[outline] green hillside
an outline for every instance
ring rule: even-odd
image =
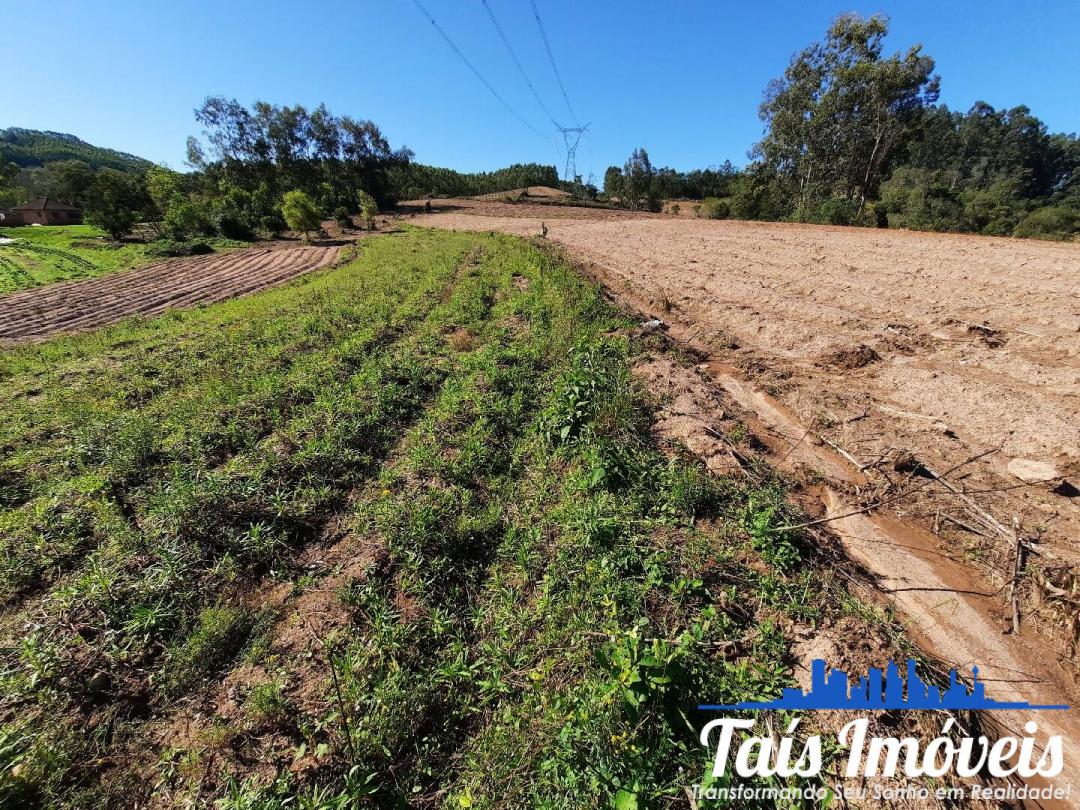
[[[49,162],[65,160],[81,160],[96,169],[107,167],[123,171],[142,172],[153,165],[150,161],[124,152],[92,145],[71,134],[11,127],[0,131],[0,163],[11,162],[21,167],[42,166]]]

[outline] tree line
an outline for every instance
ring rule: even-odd
[[[191,171],[180,172],[130,156],[118,166],[102,157],[122,154],[93,147],[73,137],[22,139],[24,163],[31,161],[30,146],[36,144],[35,155],[74,154],[83,159],[52,160],[28,170],[12,162],[0,162],[0,208],[33,198],[49,196],[83,208],[86,220],[119,238],[143,222],[161,239],[183,251],[184,244],[208,235],[248,241],[259,234],[276,236],[288,227],[306,233],[317,230],[323,220],[333,218],[347,226],[357,214],[362,226],[372,227],[377,209],[407,198],[474,195],[531,185],[559,185],[554,166],[519,164],[491,172],[465,173],[414,163],[408,148],[392,148],[374,122],[333,115],[323,104],[310,111],[302,106],[277,106],[258,101],[248,109],[235,100],[210,96],[195,112],[195,121],[203,127],[201,135],[187,138],[187,161]],[[56,146],[78,148],[74,153],[54,150]]]
[[[980,101],[964,114],[937,103],[941,84],[933,60],[918,46],[887,57],[882,51],[889,20],[880,14],[865,18],[849,13],[834,20],[823,42],[814,43],[794,56],[784,74],[768,85],[758,112],[765,126],[764,138],[751,150],[749,164],[736,173],[729,164],[703,189],[690,179],[703,173],[653,169],[645,149],[636,149],[623,167],[611,166],[605,174],[604,193],[631,208],[658,208],[660,199],[682,196],[706,201],[703,211],[710,216],[896,227],[1066,239],[1080,230],[1080,141],[1075,134],[1053,133],[1025,105],[1002,111]]]
[[[415,163],[394,165],[390,171],[393,190],[398,199],[418,199],[426,197],[456,197],[475,196],[531,186],[545,186],[557,188],[561,186],[555,166],[534,163],[516,164],[495,171],[466,173],[444,168]]]
[[[34,169],[55,161],[80,160],[94,169],[106,167],[126,171],[141,171],[152,165],[150,161],[131,154],[92,145],[71,134],[48,131],[33,130],[17,127],[10,127],[0,130],[0,164],[12,163],[21,169]]]

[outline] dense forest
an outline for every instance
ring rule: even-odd
[[[751,153],[751,162],[740,172],[721,172],[721,182],[707,191],[694,187],[694,174],[653,168],[646,149],[636,149],[623,167],[611,166],[605,174],[604,193],[632,208],[657,208],[660,200],[671,196],[708,197],[704,210],[711,216],[865,225],[1066,239],[1080,228],[1080,141],[1075,134],[1052,133],[1025,105],[1002,111],[980,101],[965,113],[937,104],[940,86],[933,59],[915,45],[905,53],[884,57],[881,44],[888,30],[887,18],[843,15],[830,26],[824,43],[815,43],[794,56],[784,75],[769,84],[759,111],[766,133]]]
[[[424,197],[452,197],[473,196],[533,186],[561,187],[555,166],[532,163],[512,165],[506,168],[488,172],[463,173],[450,169],[414,163],[393,166],[390,172],[391,181],[395,196],[399,199],[416,199]]]
[[[0,130],[0,163],[12,163],[19,167],[42,167],[51,162],[74,160],[81,161],[93,169],[108,168],[131,172],[144,171],[152,165],[150,161],[127,153],[92,145],[71,134],[12,127]]]

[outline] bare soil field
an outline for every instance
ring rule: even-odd
[[[842,422],[873,406],[858,422],[861,434],[877,433],[885,422],[913,437],[981,447],[1003,446],[988,463],[1003,470],[1010,457],[1033,456],[1067,465],[1080,458],[1080,245],[893,231],[728,221],[688,221],[611,211],[561,209],[548,236],[604,270],[613,290],[629,289],[651,301],[658,317],[695,323],[701,336],[754,355],[751,376],[776,378],[772,386],[805,417]],[[541,229],[527,205],[501,206],[496,216],[487,203],[428,218],[422,224],[534,235]]]
[[[80,331],[112,323],[132,315],[152,316],[170,309],[216,302],[277,285],[310,271],[333,263],[338,256],[339,246],[315,246],[259,247],[217,255],[174,259],[93,279],[57,283],[0,297],[0,343],[43,338],[56,333]]]
[[[631,212],[624,210],[604,207],[600,205],[585,207],[560,202],[561,198],[546,198],[550,202],[541,202],[534,196],[532,201],[507,202],[504,194],[496,199],[479,198],[471,199],[418,200],[401,203],[398,207],[398,215],[409,219],[420,215],[443,214],[460,214],[472,216],[484,216],[501,219],[521,219],[527,221],[513,225],[503,223],[497,228],[484,228],[488,230],[495,230],[532,235],[539,234],[541,221],[561,219],[598,221],[657,218],[662,215],[643,212]],[[466,219],[465,223],[479,227],[480,223]],[[443,227],[432,223],[431,227]]]
[[[1080,244],[792,224],[714,221],[567,208],[551,213],[517,205],[447,201],[446,209],[415,220],[432,227],[502,231],[537,237],[544,221],[548,234],[623,303],[663,322],[670,335],[701,354],[699,372],[722,391],[717,408],[738,407],[754,414],[775,461],[802,480],[814,503],[808,503],[893,604],[913,618],[912,631],[925,647],[951,662],[993,667],[993,678],[1025,692],[1023,682],[1044,684],[1028,694],[1075,694],[1080,507],[1076,498],[1080,451]],[[1034,483],[1017,459],[1049,465],[1052,481]],[[683,438],[692,450],[708,431],[704,428]],[[1026,573],[1012,584],[1018,546]]]
[[[571,196],[568,192],[545,186],[530,186],[476,196],[476,200],[503,200],[517,198],[533,198],[564,199]]]

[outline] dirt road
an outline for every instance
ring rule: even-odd
[[[56,333],[79,331],[105,325],[135,314],[150,316],[170,309],[220,301],[276,285],[333,262],[340,250],[335,246],[292,246],[288,247],[255,248],[194,258],[173,259],[135,269],[113,273],[93,279],[57,283],[0,297],[0,343],[42,338]]]

